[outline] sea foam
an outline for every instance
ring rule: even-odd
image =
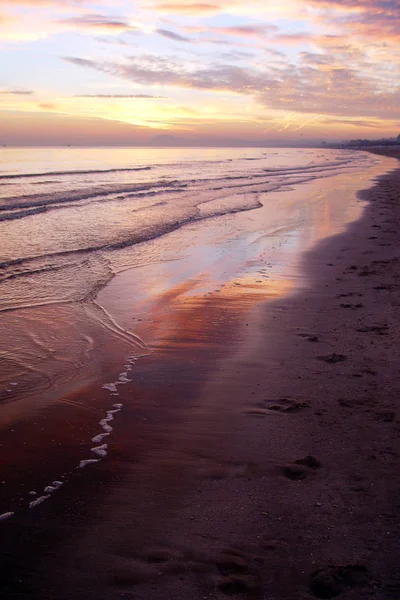
[[[50,495],[44,495],[34,500],[29,503],[29,508],[33,508],[39,505],[49,498],[50,498]]]
[[[14,512],[6,512],[2,514],[0,514],[0,521],[3,520],[5,520],[9,518],[15,514]]]

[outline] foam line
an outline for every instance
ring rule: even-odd
[[[95,443],[99,443],[100,442],[106,437],[110,435],[110,433],[108,432],[103,432],[105,433],[101,433],[93,437],[91,441]]]
[[[100,461],[100,459],[88,459],[84,460],[81,460],[79,464],[78,468],[83,468],[88,465],[94,463],[96,463]]]
[[[114,429],[109,425],[108,424],[108,419],[102,419],[100,422],[100,426],[102,427],[105,432],[110,433]]]
[[[49,486],[47,486],[44,488],[44,492],[47,494],[51,493],[55,491],[60,488],[63,484],[63,482],[59,481],[55,480],[57,481],[52,481],[53,485]]]
[[[104,431],[94,436],[91,441],[99,445],[92,447],[91,452],[100,458],[94,458],[81,460],[77,468],[81,469],[87,466],[98,462],[108,454],[108,444],[102,443],[103,439],[110,435],[113,430],[109,423],[114,420],[114,414],[120,412],[123,407],[123,403],[114,403],[111,409],[106,412],[106,416],[98,422]],[[102,387],[110,392],[110,397],[118,395],[116,385],[126,383],[130,381],[127,377],[128,372],[131,370],[137,359],[149,354],[144,354],[136,357],[131,356],[127,358],[127,362],[124,366],[125,371],[121,372],[119,375],[118,381],[111,383],[104,384]],[[34,508],[50,498],[51,494],[58,490],[64,483],[64,481],[54,480],[51,485],[45,486],[43,495],[29,502],[29,509]],[[9,511],[4,513],[0,514],[0,521],[5,520],[13,516],[16,513]],[[36,496],[36,491],[30,491],[29,496]],[[9,386],[15,386],[19,384],[15,382],[10,382]],[[12,391],[10,388],[6,391]]]
[[[33,508],[39,505],[49,498],[50,498],[50,495],[44,495],[34,500],[29,503],[29,508]]]
[[[0,515],[0,521],[5,520],[9,518],[15,514],[14,512],[6,512]]]
[[[126,384],[127,383],[131,381],[131,380],[127,378],[125,373],[123,374],[121,374],[118,379],[118,383]]]
[[[107,383],[102,386],[102,388],[107,390],[111,392],[117,392],[117,388],[115,383]]]
[[[104,457],[107,455],[107,451],[108,445],[106,444],[102,444],[102,445],[95,447],[91,448],[91,451],[98,456],[103,457]]]
[[[0,179],[5,180],[13,179],[34,178],[54,176],[82,175],[103,174],[122,172],[149,171],[153,168],[150,166],[143,166],[143,167],[104,169],[82,170],[53,171],[40,172],[32,173],[20,173],[4,175],[0,175]]]

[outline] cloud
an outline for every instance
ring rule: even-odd
[[[51,110],[53,111],[59,108],[59,105],[54,103],[40,103],[39,102],[38,107],[43,109],[46,110]]]
[[[175,41],[184,42],[193,42],[190,38],[180,35],[168,30],[162,29],[157,29],[156,32],[158,34],[173,40]]]
[[[14,36],[13,40],[24,41],[65,32],[87,34],[91,38],[79,42],[80,51],[73,49],[73,36],[65,36],[71,56],[64,59],[75,65],[110,75],[110,87],[104,87],[104,75],[97,86],[72,87],[68,101],[63,97],[62,102],[70,111],[116,116],[121,119],[155,119],[165,102],[138,102],[160,98],[190,97],[192,103],[202,107],[202,117],[217,106],[220,122],[228,114],[234,123],[244,117],[254,123],[258,115],[278,112],[278,120],[286,113],[291,115],[284,127],[293,127],[293,118],[311,122],[316,118],[325,126],[337,131],[356,127],[377,129],[381,124],[400,117],[400,0],[286,0],[280,3],[263,0],[180,0],[118,0],[113,3],[108,0],[0,0],[0,13],[13,22],[3,26],[4,36]],[[18,105],[17,94],[21,95],[19,103],[38,105],[40,98],[58,101],[54,92],[23,101],[23,90],[0,91],[3,105]],[[77,96],[71,94],[94,90],[107,92],[116,90],[146,92],[142,94],[83,93]],[[3,87],[27,84],[26,79],[3,81]],[[48,52],[55,52],[56,44],[47,44]],[[160,51],[156,46],[164,48],[161,56],[149,55]],[[136,99],[141,111],[132,110]],[[53,83],[46,81],[46,89],[50,92]],[[127,87],[126,80],[136,85]]]
[[[280,46],[296,46],[307,45],[314,42],[317,36],[308,32],[298,32],[296,33],[280,33],[270,38],[268,42],[277,44]]]
[[[184,30],[191,33],[206,34],[213,36],[229,36],[234,37],[261,38],[264,42],[267,37],[279,31],[278,26],[267,24],[243,24],[245,25],[225,26],[186,26]],[[199,42],[210,42],[209,38],[200,37],[196,40]]]
[[[89,98],[110,99],[165,99],[165,96],[158,96],[146,94],[83,94],[79,95],[76,95],[72,98]]]
[[[179,64],[165,58],[150,56],[143,56],[138,59],[133,57],[125,63],[100,63],[91,60],[72,57],[62,57],[68,62],[84,67],[88,67],[120,77],[143,85],[168,85],[209,90],[231,91],[237,93],[256,93],[260,86],[270,84],[269,79],[251,71],[230,65],[216,65],[208,67],[189,70]]]
[[[339,124],[348,126],[348,125],[356,127],[375,128],[382,129],[382,122],[378,121],[367,120],[355,119],[354,120],[348,119],[325,119],[320,122],[328,125],[334,125]]]
[[[294,18],[307,19],[327,28],[338,27],[364,37],[371,36],[382,39],[382,34],[398,40],[400,36],[400,2],[396,0],[292,0],[281,3],[268,3],[263,0],[216,0],[202,3],[189,0],[185,1],[179,2],[155,2],[153,7],[156,12],[173,13],[185,16],[205,16],[225,13],[247,17],[251,16],[270,19],[279,15]],[[296,38],[292,37],[291,41],[294,42]],[[296,39],[300,41],[300,36]]]
[[[213,28],[213,31],[225,35],[239,36],[252,37],[260,37],[265,38],[269,34],[278,30],[278,27],[271,25],[240,25],[238,26],[233,26]]]
[[[30,90],[0,90],[0,95],[8,95],[25,96],[34,94],[34,92]]]
[[[400,86],[393,90],[387,89],[381,90],[380,82],[355,68],[325,63],[316,67],[305,64],[296,67],[290,65],[281,70],[280,76],[273,85],[261,92],[259,97],[262,103],[269,107],[307,113],[357,117],[398,118],[400,101]]]
[[[349,29],[355,33],[364,36],[371,36],[381,38],[392,37],[398,40],[400,39],[400,3],[396,0],[307,0],[309,4],[322,11],[322,16],[326,16],[331,19],[335,23]]]
[[[221,11],[221,4],[211,3],[192,3],[190,2],[186,3],[182,2],[180,3],[160,3],[155,5],[154,8],[157,11],[169,13],[176,13],[186,15],[198,15],[203,16],[217,13]]]
[[[39,39],[44,39],[52,35],[71,31],[89,35],[93,37],[97,35],[110,35],[115,36],[123,32],[135,33],[139,31],[138,27],[130,22],[128,18],[96,13],[83,13],[83,4],[67,4],[59,2],[52,4],[39,4],[37,8],[43,6],[44,11],[36,10],[32,11],[21,9],[12,12],[15,7],[9,8],[10,12],[6,14],[7,23],[2,27],[1,42],[30,42]],[[68,16],[60,15],[66,11]]]
[[[336,62],[333,58],[318,64],[318,55],[306,54],[300,64],[285,64],[260,68],[244,68],[234,65],[212,64],[208,66],[190,68],[166,58],[151,56],[132,57],[124,62],[97,62],[92,60],[70,57],[63,58],[73,64],[97,70],[142,85],[170,86],[203,90],[227,92],[253,97],[267,108],[334,116],[389,118],[399,118],[400,84],[387,90],[381,81],[373,76],[367,77],[365,71],[346,66],[346,52],[342,50],[342,61]],[[311,64],[306,63],[311,57]]]
[[[300,52],[299,57],[306,63],[310,66],[315,66],[328,65],[332,62],[332,58],[325,54],[321,54],[309,52]]]
[[[126,20],[107,16],[99,14],[86,14],[73,17],[60,19],[56,22],[61,25],[72,26],[73,28],[94,30],[96,31],[100,30],[108,32],[119,33],[126,31],[138,30],[138,28],[130,25]]]
[[[221,60],[234,61],[243,60],[247,60],[255,57],[255,54],[250,52],[243,51],[237,50],[231,50],[233,51],[221,52],[219,53],[219,57]]]

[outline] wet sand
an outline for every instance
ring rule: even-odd
[[[101,599],[128,598],[145,600],[223,598],[241,594],[250,598],[301,599],[340,597],[348,599],[387,599],[399,597],[398,465],[398,378],[400,323],[397,315],[400,296],[398,243],[400,170],[387,175],[363,196],[370,202],[362,218],[341,235],[323,241],[304,257],[303,268],[310,281],[305,289],[264,305],[231,288],[219,296],[194,302],[178,314],[173,338],[167,334],[151,356],[136,363],[134,380],[121,391],[121,402],[130,397],[121,419],[117,420],[108,458],[84,473],[78,471],[47,505],[2,524],[2,593],[4,598]]]

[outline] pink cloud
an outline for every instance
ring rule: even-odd
[[[266,24],[250,24],[252,25],[222,26],[217,27],[209,26],[185,26],[185,31],[193,33],[206,33],[212,35],[219,35],[239,37],[261,38],[264,39],[269,35],[278,31],[278,27]]]
[[[98,14],[86,14],[73,17],[60,19],[56,22],[62,25],[72,26],[74,28],[106,30],[117,33],[127,31],[137,30],[137,28],[130,26],[130,24],[123,19],[110,17]]]
[[[238,66],[215,64],[201,68],[186,69],[181,63],[155,57],[133,57],[121,63],[111,62],[98,62],[90,60],[70,57],[65,59],[71,63],[83,67],[95,69],[138,84],[146,85],[169,86],[202,90],[230,92],[238,95],[252,96],[260,103],[271,109],[281,109],[297,112],[323,114],[331,116],[389,118],[399,118],[400,88],[382,90],[380,82],[373,77],[367,77],[363,70],[346,65],[346,53],[342,51],[342,62],[338,62],[332,57],[321,58],[316,54],[304,53],[300,64],[283,64],[278,67],[254,68],[243,68]]]
[[[400,39],[400,4],[398,0],[310,0],[309,3],[316,7],[329,12],[329,18],[338,25],[341,25],[358,35],[377,37],[381,39],[388,37],[396,39]]]

